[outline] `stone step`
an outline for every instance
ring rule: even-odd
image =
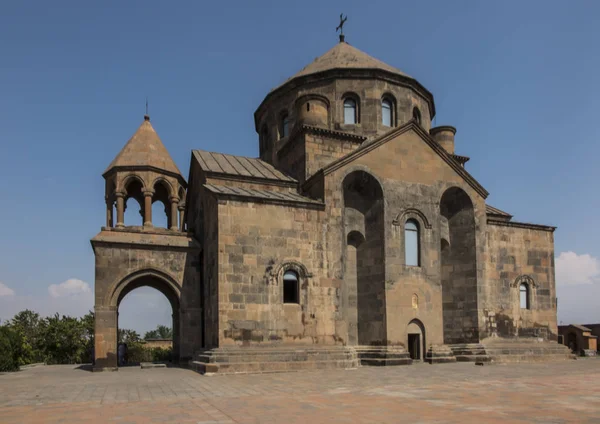
[[[478,343],[472,343],[468,344],[453,344],[449,346],[453,353],[455,357],[457,362],[470,362],[483,363],[490,362],[491,359],[483,345]]]
[[[409,365],[413,363],[408,352],[404,350],[404,348],[397,346],[358,346],[354,348],[362,366],[386,366]]]
[[[502,363],[509,362],[537,362],[574,359],[575,357],[568,347],[554,342],[534,338],[530,339],[517,338],[511,339],[490,340],[484,344],[486,351],[493,361]]]
[[[331,361],[314,361],[292,362],[253,362],[221,363],[207,363],[195,361],[191,362],[190,367],[201,374],[212,375],[216,374],[220,375],[252,373],[266,373],[285,372],[309,370],[330,369],[354,369],[359,366],[358,359],[353,360]]]
[[[168,366],[164,363],[159,363],[145,362],[141,362],[140,365],[141,369],[163,368],[165,368]]]

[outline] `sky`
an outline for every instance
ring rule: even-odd
[[[187,179],[192,148],[249,156],[259,154],[252,115],[268,91],[335,45],[340,12],[347,14],[346,40],[354,46],[416,78],[433,93],[437,112],[434,124],[456,126],[456,153],[472,157],[465,167],[491,193],[487,203],[513,214],[515,220],[556,226],[555,243],[559,322],[600,323],[600,271],[599,182],[600,126],[595,125],[600,107],[599,2],[589,1],[391,1],[251,1],[206,2],[118,1],[89,2],[59,1],[3,2],[0,8],[0,194],[0,317],[3,321],[26,307],[46,315],[55,313],[81,315],[93,308],[94,257],[89,241],[105,222],[103,171],[142,122],[147,96],[153,126]],[[143,332],[170,321],[170,306],[163,296],[149,287],[131,291],[120,306],[120,326]]]

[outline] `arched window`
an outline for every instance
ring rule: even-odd
[[[519,287],[520,301],[520,308],[523,309],[530,309],[529,288],[527,284],[525,283],[521,283]]]
[[[416,122],[417,124],[421,125],[421,115],[420,110],[416,107],[414,107],[413,110],[413,118]]]
[[[283,280],[283,299],[284,303],[299,303],[299,276],[295,271],[289,270],[284,273]]]
[[[344,101],[344,124],[355,124],[358,122],[358,118],[357,103],[355,99],[351,98],[346,98]]]
[[[381,103],[382,115],[382,124],[389,127],[393,126],[393,103],[390,99],[386,98],[384,98]]]
[[[283,138],[287,137],[289,134],[289,117],[288,113],[283,113],[281,117],[281,122],[280,127],[281,125],[280,135],[280,139]]]
[[[410,219],[405,222],[405,265],[410,266],[420,266],[419,241],[419,227],[417,221]]]

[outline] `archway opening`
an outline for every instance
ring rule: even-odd
[[[125,199],[124,222],[124,226],[143,226],[143,207],[144,203],[143,194],[143,184],[136,178],[132,178],[125,187],[126,193]]]
[[[170,228],[170,220],[171,222],[169,203],[169,188],[164,181],[160,180],[154,185],[154,194],[152,200],[152,218],[154,227],[163,228]]]
[[[343,183],[344,209],[344,239],[346,243],[345,274],[345,281],[348,310],[348,344],[371,345],[381,345],[385,343],[386,337],[385,315],[386,317],[384,250],[384,206],[383,191],[378,181],[371,175],[363,171],[355,171],[346,176]]]
[[[131,365],[138,365],[142,362],[175,362],[179,356],[179,318],[180,310],[178,294],[165,282],[161,278],[154,276],[143,276],[128,283],[118,295],[117,302],[117,362],[119,367]]]
[[[475,219],[473,205],[468,195],[460,188],[454,187],[445,191],[440,202],[440,209],[441,215],[448,220],[448,240],[441,240],[441,265],[444,333],[444,343],[449,344],[479,342],[477,299],[477,281]]]
[[[426,339],[425,329],[421,321],[414,319],[409,324],[407,328],[407,349],[412,360],[416,361],[420,361],[425,358],[426,348]]]

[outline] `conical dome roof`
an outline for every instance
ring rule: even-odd
[[[345,42],[340,42],[321,56],[317,57],[314,61],[305,67],[274,90],[280,87],[288,82],[297,78],[330,70],[337,69],[378,69],[383,70],[403,76],[408,78],[412,78],[404,72],[381,61],[354,47]]]
[[[146,167],[152,167],[175,174],[182,175],[151,124],[148,116],[145,116],[145,120],[111,163],[105,172],[105,174],[115,167],[135,167],[139,168]]]

